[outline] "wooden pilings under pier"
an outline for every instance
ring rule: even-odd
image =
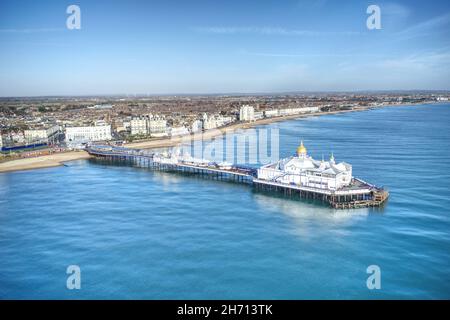
[[[229,169],[229,170],[205,166],[197,166],[192,164],[174,163],[164,163],[153,161],[153,156],[127,155],[116,155],[95,153],[96,156],[111,163],[116,163],[127,164],[139,167],[146,168],[158,171],[171,172],[176,172],[188,174],[193,174],[204,177],[211,178],[215,180],[232,181],[243,183],[251,183],[253,179],[252,175],[246,173],[240,172],[236,169]]]
[[[379,207],[386,201],[389,195],[387,191],[380,189],[371,190],[366,193],[342,194],[344,195],[329,193],[331,194],[308,190],[302,190],[298,188],[295,188],[290,185],[285,185],[269,183],[262,183],[257,181],[253,181],[254,187],[258,190],[281,193],[287,196],[297,197],[307,199],[318,200],[329,204],[336,209],[351,209],[369,207]]]
[[[207,167],[199,167],[191,165],[168,164],[153,162],[150,167],[155,170],[167,172],[178,172],[188,174],[192,174],[208,178],[211,178],[215,180],[232,181],[244,183],[251,183],[253,177],[249,175],[245,174],[239,174],[235,172],[231,171]]]

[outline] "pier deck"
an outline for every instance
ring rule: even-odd
[[[111,160],[126,161],[142,167],[150,168],[155,170],[168,171],[173,171],[213,176],[225,180],[231,180],[241,182],[246,182],[251,183],[256,173],[256,169],[240,166],[233,165],[231,168],[222,168],[218,165],[212,162],[208,164],[198,164],[188,161],[172,162],[167,158],[161,158],[161,155],[157,153],[134,149],[103,147],[92,147],[87,149],[88,153],[97,157],[105,158]]]
[[[171,171],[188,173],[211,176],[221,180],[229,180],[251,184],[258,190],[266,190],[270,191],[281,192],[287,195],[320,200],[327,203],[332,207],[336,209],[348,209],[381,206],[387,200],[389,193],[383,189],[377,187],[357,178],[353,178],[350,185],[338,190],[334,190],[315,188],[302,185],[281,183],[276,181],[261,180],[257,178],[257,169],[241,166],[233,165],[227,168],[224,168],[213,162],[203,163],[194,162],[171,158],[158,153],[143,150],[123,148],[107,146],[92,146],[87,149],[89,154],[112,161],[118,161],[162,171]]]

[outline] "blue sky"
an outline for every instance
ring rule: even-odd
[[[450,90],[450,1],[340,1],[336,0],[278,1],[212,0],[206,1],[132,1],[46,1],[0,0],[0,96],[78,95],[93,94],[148,94],[313,91],[432,89]],[[81,9],[81,30],[67,30],[66,25],[66,7],[76,3]],[[381,30],[370,30],[366,28],[367,8],[372,3],[381,8]]]

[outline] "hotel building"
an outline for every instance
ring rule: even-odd
[[[89,142],[102,141],[107,141],[112,139],[111,132],[111,125],[107,124],[102,121],[98,121],[94,126],[90,126],[68,127],[65,129],[66,141],[69,144],[80,144]]]

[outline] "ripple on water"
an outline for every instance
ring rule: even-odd
[[[123,166],[112,166],[93,161],[73,161],[68,166],[31,171],[0,174],[0,298],[159,298],[186,299],[239,298],[255,299],[340,298],[449,298],[450,228],[447,167],[450,161],[448,135],[449,105],[388,108],[370,111],[287,121],[263,127],[280,129],[280,157],[290,156],[302,137],[311,153],[318,159],[333,152],[338,161],[345,160],[353,165],[354,175],[376,184],[389,186],[391,197],[383,209],[335,210],[316,203],[294,200],[254,191],[248,186],[202,179]],[[78,264],[82,271],[82,290],[76,292],[65,290],[66,266]],[[379,265],[382,271],[382,290],[375,292],[366,289],[366,267],[372,264]]]

